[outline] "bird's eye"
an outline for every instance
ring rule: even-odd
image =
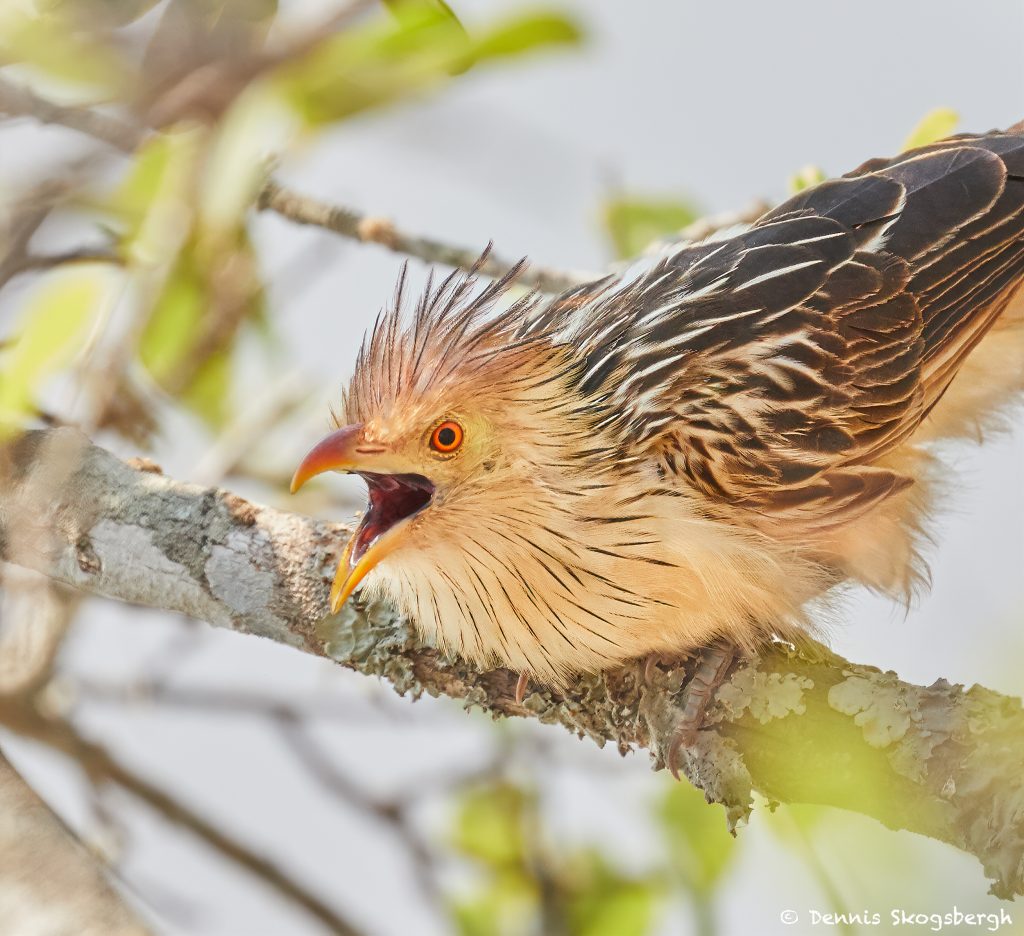
[[[461,445],[465,434],[460,424],[451,420],[446,420],[434,429],[430,438],[430,447],[439,453],[446,454],[454,453]]]

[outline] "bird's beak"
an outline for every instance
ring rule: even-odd
[[[355,450],[363,432],[363,424],[353,424],[339,429],[325,437],[310,450],[299,464],[291,480],[290,490],[293,495],[311,478],[327,471],[358,471],[357,461],[360,454]]]
[[[368,573],[405,540],[408,532],[407,520],[430,501],[434,487],[423,477],[391,473],[395,466],[387,466],[388,454],[387,448],[364,440],[363,425],[357,424],[336,430],[314,446],[300,463],[292,479],[291,490],[293,494],[310,478],[327,471],[338,471],[361,474],[367,482],[369,490],[369,506],[340,560],[330,593],[330,610],[336,614]]]

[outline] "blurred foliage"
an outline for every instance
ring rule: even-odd
[[[727,878],[737,846],[727,830],[722,806],[708,806],[702,794],[688,784],[667,783],[654,811],[665,846],[658,854],[662,857],[643,874],[624,872],[593,846],[555,844],[545,833],[541,805],[535,792],[502,780],[466,791],[459,800],[452,827],[451,842],[457,854],[470,861],[479,873],[476,889],[453,902],[453,913],[462,936],[483,936],[496,933],[512,936],[539,933],[573,936],[640,936],[654,932],[673,892],[683,895],[694,911],[696,931],[702,934],[715,933],[713,901]]]
[[[526,815],[535,808],[531,795],[509,783],[495,783],[465,792],[456,814],[451,843],[456,852],[472,860],[482,872],[482,884],[472,895],[453,901],[452,909],[455,922],[463,936],[484,936],[528,932],[537,899],[536,884],[527,862]]]
[[[690,892],[703,897],[711,897],[730,867],[735,855],[736,841],[728,832],[724,807],[718,804],[709,805],[701,792],[687,783],[676,783],[668,787],[658,810],[658,814],[666,834],[671,860],[676,876]]]
[[[529,794],[518,787],[505,783],[497,783],[468,791],[462,799],[454,827],[453,844],[457,850],[489,867],[498,869],[513,868],[522,864],[526,846],[525,816],[536,807]]]
[[[41,282],[26,305],[12,339],[0,348],[0,438],[15,430],[36,413],[35,400],[39,386],[45,379],[69,363],[108,296],[110,280],[104,271],[90,268],[53,272]]]
[[[110,26],[119,27],[129,25],[163,2],[163,0],[107,0],[101,4],[105,23]],[[82,0],[36,0],[35,6],[40,13],[77,18],[83,10]],[[97,8],[94,3],[87,11],[95,16]]]
[[[674,235],[700,217],[700,212],[691,201],[668,198],[661,199],[616,197],[607,201],[603,208],[603,222],[611,241],[617,258],[624,259],[638,255],[658,239]]]
[[[67,2],[55,9],[44,10],[34,15],[10,2],[0,4],[0,66],[15,64],[46,77],[82,87],[84,91],[117,99],[132,84],[128,64],[110,45],[107,36],[85,34],[73,28],[74,19],[70,14],[78,8]]]
[[[700,790],[664,778],[651,807],[664,848],[652,850],[649,863],[642,870],[623,870],[613,856],[588,843],[556,840],[550,832],[537,789],[502,778],[467,789],[456,800],[448,845],[473,870],[472,883],[447,898],[456,932],[464,936],[645,936],[663,931],[667,915],[681,904],[690,912],[690,932],[703,936],[728,932],[719,914],[736,892],[730,889],[731,874],[753,829],[743,831],[737,840],[728,833],[722,807],[707,804]],[[778,893],[779,905],[762,905],[772,920],[798,893],[805,906],[836,915],[835,932],[850,934],[864,931],[840,915],[889,907],[934,907],[936,900],[992,910],[1000,906],[995,897],[979,902],[982,875],[968,856],[934,848],[934,842],[909,833],[895,833],[871,818],[826,807],[806,804],[775,806],[762,801],[755,810],[754,823],[776,839],[777,866],[768,873],[767,879],[791,885]],[[939,893],[936,875],[950,856],[958,861],[943,879],[961,881]]]
[[[467,791],[460,799],[453,824],[452,844],[457,854],[471,861],[479,873],[479,883],[471,893],[451,900],[452,915],[461,936],[518,936],[538,932],[574,936],[639,936],[652,930],[661,886],[658,875],[627,875],[615,868],[594,848],[556,849],[542,836],[543,823],[536,794],[503,780]]]
[[[907,150],[927,145],[936,142],[953,134],[959,122],[959,116],[957,112],[948,108],[936,108],[925,115],[914,128],[903,143],[902,149]]]
[[[656,919],[657,902],[662,890],[657,876],[626,876],[615,869],[597,850],[582,850],[570,858],[563,868],[562,887],[565,903],[566,931],[574,936],[618,936],[651,932]]]
[[[841,915],[849,905],[818,853],[814,843],[836,811],[828,807],[811,804],[783,804],[766,811],[766,824],[773,834],[792,852],[800,856],[818,887],[824,899],[823,908],[837,915]],[[848,934],[855,931],[853,927],[843,921],[836,925],[837,932]]]
[[[434,0],[430,3],[425,4],[416,0],[382,0],[383,3],[398,20],[403,21],[420,16],[422,9],[426,6],[430,7],[438,16],[450,20],[455,27],[464,31],[464,28],[453,10],[444,0]]]
[[[284,69],[277,83],[287,102],[312,126],[319,126],[432,89],[450,77],[486,61],[516,56],[544,46],[575,44],[581,36],[573,22],[560,14],[542,11],[517,15],[482,31],[467,32],[444,4],[405,2],[388,4],[399,14],[390,20],[376,20],[358,29],[349,30],[322,44],[315,52]]]
[[[787,187],[790,194],[795,194],[812,187],[827,179],[827,174],[822,168],[812,165],[806,165],[789,177]]]
[[[274,0],[49,0],[20,8],[0,3],[0,67],[15,65],[17,82],[41,80],[46,91],[58,84],[66,101],[101,100],[121,109],[127,118],[158,128],[112,173],[105,173],[69,194],[59,208],[91,221],[107,241],[113,264],[110,273],[130,298],[132,320],[118,337],[104,333],[104,342],[121,346],[93,356],[92,367],[119,366],[103,376],[113,387],[90,422],[136,436],[135,428],[108,412],[122,401],[140,399],[130,382],[140,366],[155,386],[197,415],[211,430],[222,427],[235,409],[236,345],[249,328],[269,328],[263,277],[249,234],[250,212],[265,175],[268,145],[284,149],[360,113],[423,94],[483,63],[514,59],[539,48],[577,44],[582,36],[573,21],[558,11],[539,8],[469,29],[444,0],[390,0],[339,28],[323,31],[278,24],[278,3]],[[0,360],[4,419],[22,424],[32,416],[46,376],[62,362],[61,351],[78,333],[66,316],[95,317],[99,295],[79,288],[59,319],[48,290],[32,291],[23,302],[22,322],[41,324],[8,337],[16,342]],[[46,333],[57,336],[45,349]]]

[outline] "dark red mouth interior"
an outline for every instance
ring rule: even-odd
[[[413,474],[386,474],[360,473],[368,485],[368,507],[358,528],[349,558],[350,566],[354,567],[377,538],[400,522],[420,511],[431,501],[435,486],[425,477]]]

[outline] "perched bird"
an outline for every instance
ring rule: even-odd
[[[752,223],[697,244],[671,245],[617,273],[550,299],[510,295],[516,272],[481,288],[475,275],[452,274],[403,313],[404,273],[393,302],[363,344],[336,430],[311,450],[294,475],[293,490],[327,469],[359,473],[368,485],[369,505],[345,552],[331,593],[334,611],[361,585],[369,595],[388,597],[429,639],[484,666],[500,665],[563,689],[581,671],[596,671],[651,654],[678,655],[716,642],[751,649],[773,638],[795,639],[812,628],[817,601],[845,581],[904,599],[927,577],[920,552],[934,495],[949,472],[936,443],[994,429],[1024,385],[1024,123],[1008,131],[958,137],[878,161],[806,190]]]

